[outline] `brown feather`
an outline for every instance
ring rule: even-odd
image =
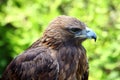
[[[13,60],[7,67],[5,71],[2,76],[2,80],[88,80],[88,63],[86,55],[86,51],[82,45],[80,44],[84,41],[83,40],[74,38],[74,35],[69,32],[68,29],[69,28],[76,28],[85,29],[86,27],[86,25],[75,18],[67,16],[59,16],[49,24],[48,28],[45,31],[41,39],[38,40],[34,43],[25,51],[20,55]]]

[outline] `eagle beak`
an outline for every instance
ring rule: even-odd
[[[95,32],[88,28],[86,28],[86,29],[81,31],[76,34],[76,37],[82,38],[85,39],[83,38],[90,39],[94,39],[96,42],[97,37]]]

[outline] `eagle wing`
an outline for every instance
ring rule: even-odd
[[[25,79],[30,80],[56,80],[57,78],[58,68],[58,64],[56,60],[52,58],[49,54],[50,52],[47,48],[41,47],[35,47],[37,48],[33,48],[29,49],[22,54],[17,57],[9,64],[2,77],[2,80],[27,80]]]

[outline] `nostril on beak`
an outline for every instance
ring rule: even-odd
[[[87,30],[86,33],[87,31],[87,33],[91,31]]]

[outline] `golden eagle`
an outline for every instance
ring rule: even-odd
[[[75,18],[68,16],[63,15],[61,16],[60,16],[55,19],[49,24],[42,37],[35,42],[26,50],[21,54],[14,59],[7,67],[2,76],[2,80],[88,80],[89,70],[88,72],[89,65],[88,67],[88,62],[85,49],[82,45],[82,42],[87,39],[95,39],[96,41],[96,34],[90,29],[82,22]]]

